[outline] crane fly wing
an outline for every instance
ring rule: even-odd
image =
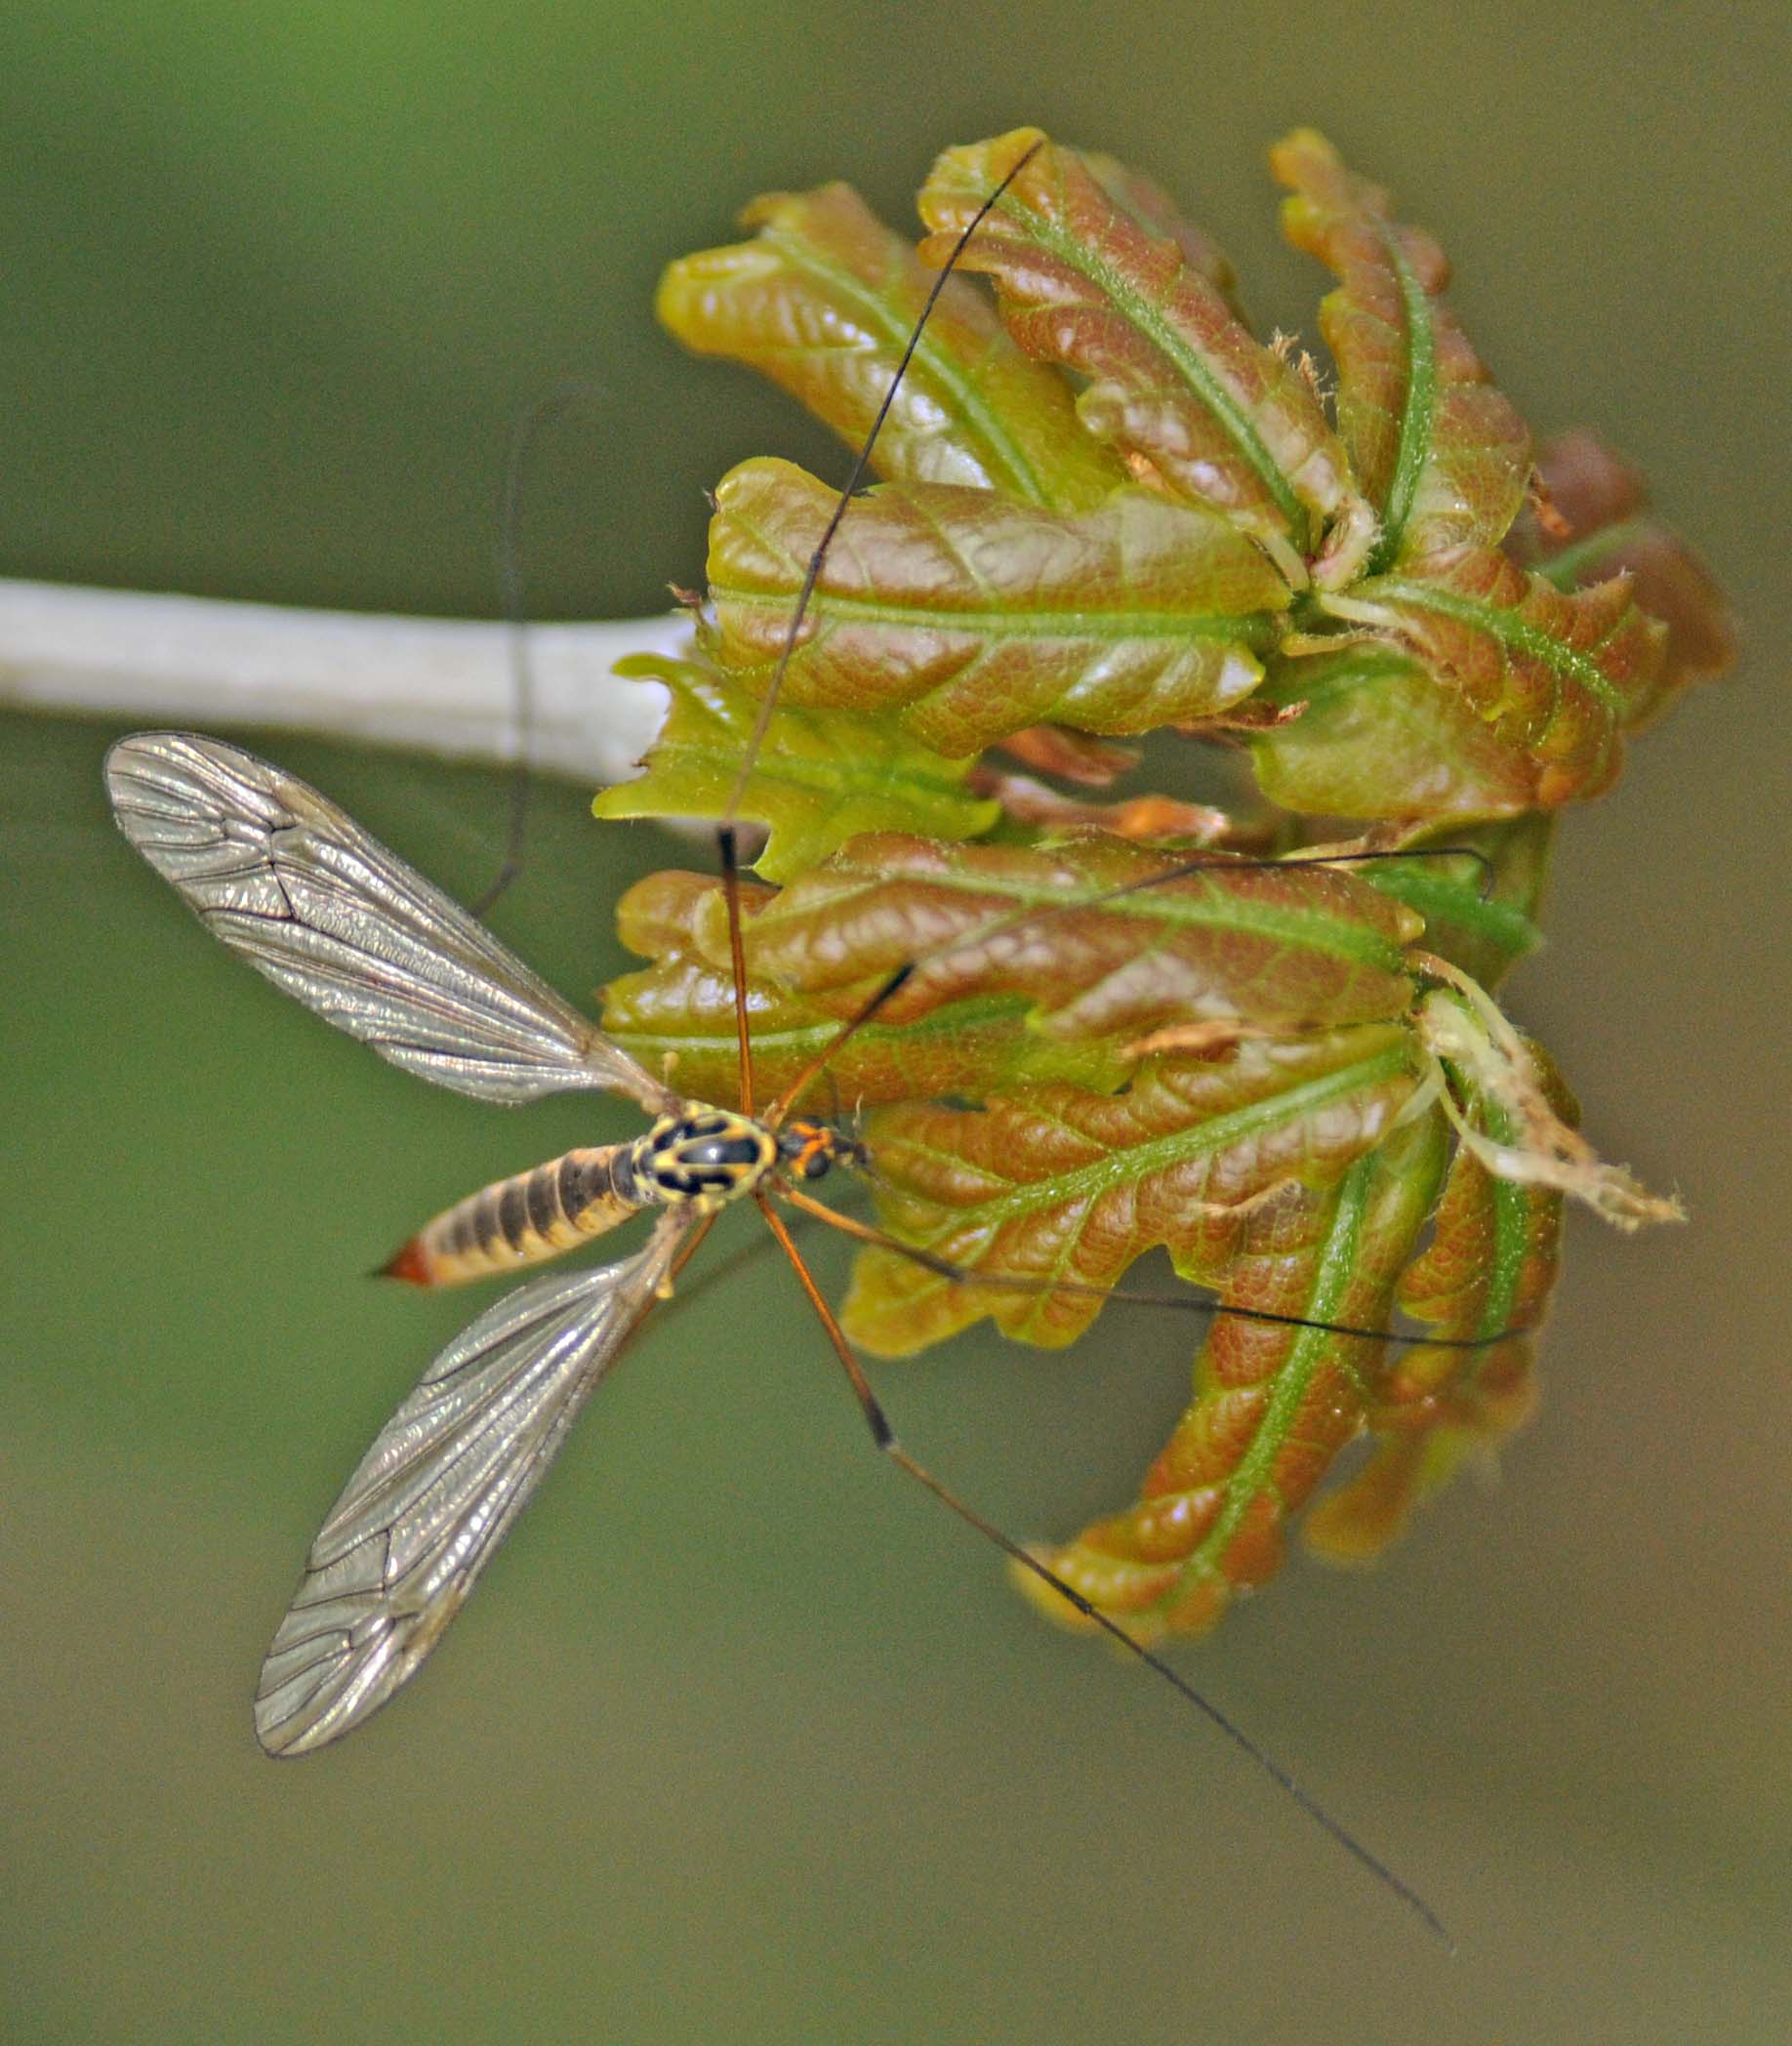
[[[440,1353],[372,1445],[336,1502],[310,1549],[304,1576],[265,1660],[255,1704],[256,1735],[270,1755],[298,1755],[334,1740],[379,1708],[416,1671],[466,1600],[483,1568],[548,1468],[584,1401],[611,1366],[672,1266],[692,1223],[685,1214],[668,1213],[643,1250],[616,1264],[528,1285],[494,1306]]]
[[[120,741],[106,757],[106,782],[118,823],[130,840],[224,943],[281,988],[403,1069],[481,1099],[515,1103],[572,1087],[624,1091],[656,1115],[672,1104],[671,1091],[614,1044],[467,913],[310,787],[232,745],[197,735],[144,732]]]

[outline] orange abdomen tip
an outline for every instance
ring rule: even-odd
[[[433,1264],[426,1249],[421,1236],[412,1236],[386,1264],[378,1268],[372,1275],[399,1280],[421,1287],[428,1287],[434,1284]]]

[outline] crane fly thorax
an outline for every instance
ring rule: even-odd
[[[865,1166],[868,1154],[863,1143],[826,1124],[795,1118],[774,1127],[744,1114],[691,1101],[662,1118],[631,1149],[629,1165],[644,1197],[672,1205],[692,1203],[708,1213],[755,1190],[775,1166],[804,1181],[820,1178],[835,1165]]]
[[[701,1212],[711,1212],[753,1191],[779,1159],[778,1138],[755,1119],[700,1102],[689,1102],[662,1117],[630,1149],[630,1164],[637,1186],[646,1198],[667,1205],[692,1205]]]

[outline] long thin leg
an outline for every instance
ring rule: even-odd
[[[754,1110],[752,1047],[747,1002],[743,928],[737,843],[735,826],[729,822],[718,830],[717,839],[723,888],[728,920],[738,1048],[738,1078],[739,1109],[744,1116],[753,1117]]]
[[[1191,1292],[1161,1293],[1064,1280],[1037,1280],[1021,1274],[985,1274],[915,1246],[821,1203],[790,1184],[778,1183],[777,1193],[788,1205],[853,1239],[892,1252],[956,1285],[1039,1296],[1049,1294],[1151,1306],[1218,1319],[1232,1319],[1405,1346],[1472,1350],[1484,1349],[1534,1331],[1528,1326],[1510,1327],[1487,1336],[1465,1338],[1374,1330],[1198,1298]]]
[[[874,421],[864,440],[824,533],[812,554],[776,665],[756,717],[724,814],[724,823],[734,824],[772,717],[827,553],[869,465],[878,435],[936,304],[959,259],[978,227],[1041,145],[1038,142],[1026,151],[984,201],[959,237],[930,290]]]
[[[677,1251],[665,1283],[661,1297],[669,1296],[675,1283],[710,1232],[717,1218],[714,1212],[701,1217],[692,1224]]]
[[[1454,1944],[1439,1917],[1421,1897],[1339,1822],[1275,1759],[1223,1711],[1146,1646],[1025,1548],[966,1503],[903,1449],[858,1360],[782,1219],[762,1193],[754,1196],[823,1327],[858,1401],[875,1444],[890,1460],[928,1491],[941,1503],[1156,1673],[1233,1742],[1343,1849],[1405,1905],[1453,1952]]]
[[[517,734],[516,757],[512,767],[505,853],[497,875],[470,906],[475,917],[483,918],[522,872],[532,780],[533,693],[534,674],[528,641],[521,530],[523,501],[538,444],[545,430],[581,399],[595,393],[596,386],[571,380],[557,387],[528,411],[514,428],[507,454],[500,508],[497,567],[502,615],[505,621]]]

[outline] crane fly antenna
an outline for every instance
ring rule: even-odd
[[[1426,1901],[1327,1811],[1294,1777],[1222,1709],[1122,1625],[1114,1620],[1043,1562],[970,1506],[902,1447],[851,1346],[783,1221],[761,1192],[753,1196],[785,1252],[840,1363],[877,1449],[952,1512],[1163,1680],[1263,1772],[1341,1848],[1421,1920],[1430,1932],[1453,1953],[1455,1942]]]
[[[734,825],[765,737],[827,554],[869,466],[879,433],[918,346],[929,317],[966,247],[991,211],[1043,144],[1043,137],[1031,145],[985,199],[959,236],[930,289],[876,413],[861,446],[821,539],[811,556],[766,693],[760,705],[723,817],[725,826]]]
[[[877,988],[854,1016],[846,1020],[770,1107],[763,1120],[775,1130],[818,1076],[829,1068],[840,1050],[881,1011],[915,973],[920,961],[910,961],[897,967]]]
[[[543,432],[582,399],[594,393],[596,386],[568,380],[528,409],[514,425],[508,447],[500,497],[496,571],[506,637],[515,729],[515,758],[512,762],[505,852],[497,875],[470,906],[473,915],[482,919],[518,877],[522,869],[530,808],[534,676],[528,639],[521,534],[522,507]]]
[[[1037,1279],[1024,1274],[985,1274],[926,1249],[907,1244],[866,1222],[829,1207],[792,1185],[780,1185],[779,1195],[789,1206],[861,1243],[894,1253],[952,1284],[1038,1297],[1051,1295],[1151,1307],[1403,1346],[1476,1351],[1537,1332],[1534,1327],[1519,1324],[1480,1337],[1451,1337],[1422,1332],[1410,1333],[1330,1322],[1196,1297],[1188,1292],[1159,1292],[1068,1280]]]

